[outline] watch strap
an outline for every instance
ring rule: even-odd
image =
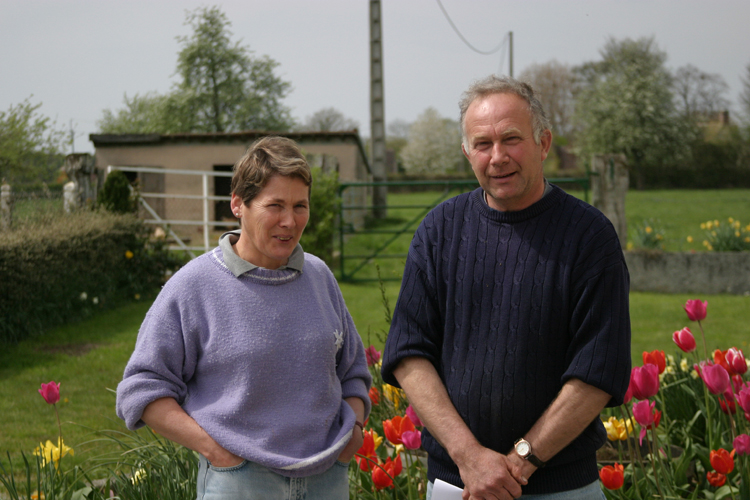
[[[539,458],[532,454],[530,454],[525,457],[524,458],[530,462],[535,466],[538,468],[542,468],[547,464],[539,459]]]

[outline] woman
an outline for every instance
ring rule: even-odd
[[[310,168],[295,142],[281,137],[266,137],[255,142],[233,168],[231,208],[240,221],[241,230],[223,234],[216,249],[191,261],[169,280],[146,315],[133,353],[117,391],[117,413],[131,429],[147,425],[160,434],[199,453],[198,499],[348,499],[348,463],[363,442],[362,425],[371,408],[368,393],[371,382],[363,347],[333,275],[319,258],[303,252],[298,242],[309,218]]]

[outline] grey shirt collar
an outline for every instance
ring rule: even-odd
[[[219,244],[224,262],[228,269],[237,277],[242,275],[259,267],[239,257],[232,246],[237,242],[242,230],[233,230],[220,235]],[[304,264],[304,252],[300,244],[298,243],[290,256],[286,265],[282,266],[277,269],[293,269],[302,272]]]

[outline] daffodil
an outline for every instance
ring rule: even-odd
[[[692,243],[693,241],[693,237],[688,235],[686,239],[688,243]]]
[[[54,462],[55,468],[58,468],[60,459],[69,453],[69,454],[74,455],[74,450],[66,445],[64,443],[61,438],[57,440],[59,446],[56,446],[48,439],[45,444],[40,443],[40,446],[34,450],[34,455],[41,457],[43,466],[51,461]]]
[[[135,485],[141,481],[146,475],[147,474],[145,469],[141,468],[137,469],[139,470],[136,470],[130,480],[133,485]]]
[[[128,250],[125,253],[126,260],[127,259],[132,259],[134,255],[132,251]]]
[[[686,358],[682,358],[682,359],[680,363],[680,368],[683,372],[687,372],[690,371],[690,367],[688,362]]]

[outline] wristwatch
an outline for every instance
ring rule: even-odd
[[[539,469],[543,467],[547,464],[539,459],[539,458],[532,454],[531,444],[523,438],[519,438],[514,444],[515,450],[518,455],[522,458],[530,462]]]

